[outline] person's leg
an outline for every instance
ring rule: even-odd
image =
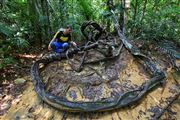
[[[52,50],[57,53],[61,52],[60,51],[60,49],[59,48],[63,45],[61,43],[57,42],[52,42],[51,45]]]
[[[52,42],[51,45],[52,50],[57,53],[64,52],[65,51],[69,48],[69,44],[67,43],[56,42]]]
[[[67,43],[61,43],[59,47],[59,51],[61,52],[65,52],[69,47],[69,44]]]
[[[64,43],[63,42],[62,47],[64,50],[65,51],[69,48],[69,44],[68,43]]]

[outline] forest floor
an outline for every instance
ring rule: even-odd
[[[170,63],[164,55],[154,54],[151,58],[158,61],[159,68],[160,68],[165,72],[166,76],[166,82],[161,86],[153,90],[149,93],[136,104],[135,105],[111,111],[94,113],[73,113],[65,112],[57,110],[46,104],[41,101],[34,90],[34,87],[31,80],[30,72],[30,68],[33,62],[34,61],[42,56],[42,52],[40,53],[36,53],[29,56],[24,57],[20,58],[21,67],[15,67],[14,69],[11,65],[9,71],[3,71],[2,77],[6,78],[3,83],[0,84],[0,119],[5,120],[9,120],[13,119],[20,120],[47,120],[51,119],[55,120],[64,119],[103,119],[132,120],[136,120],[140,119],[144,120],[149,119],[157,112],[162,108],[166,107],[169,99],[175,96],[179,89],[177,85],[180,85],[180,78],[179,74],[175,72]],[[149,78],[145,73],[144,69],[140,66],[130,53],[123,49],[119,59],[123,67],[119,69],[120,80],[109,82],[108,81],[108,85],[103,80],[100,86],[97,81],[93,79],[93,81],[80,81],[83,82],[96,83],[98,84],[87,88],[81,88],[82,92],[79,88],[76,83],[77,81],[72,79],[70,83],[71,85],[66,89],[62,87],[54,86],[53,85],[58,82],[56,78],[60,72],[58,68],[60,64],[64,69],[68,71],[71,69],[67,62],[68,61],[55,62],[50,64],[40,75],[46,79],[51,79],[54,81],[47,89],[52,91],[54,95],[60,94],[62,95],[61,91],[62,89],[66,90],[65,96],[70,100],[81,101],[87,101],[103,99],[105,97],[111,96],[109,91],[107,89],[109,85],[114,88],[110,91],[118,90],[118,86],[124,81],[131,81],[133,85],[140,85],[145,80]],[[162,119],[166,120],[171,119],[180,119],[180,101],[179,97],[166,111],[162,117]],[[61,81],[66,85],[67,81]],[[140,44],[136,43],[136,46],[141,46]],[[179,66],[180,61],[176,61]],[[85,71],[82,75],[86,76]],[[92,90],[98,90],[93,93]],[[99,93],[99,89],[102,92],[104,93]],[[54,73],[52,77],[51,73]],[[94,76],[95,79],[98,76]],[[86,91],[83,94],[82,91]],[[91,72],[95,75],[92,70]],[[83,85],[81,83],[80,87]],[[51,89],[54,88],[54,91]]]
[[[14,100],[18,98],[19,94],[20,96],[26,88],[27,81],[27,77],[25,77],[30,75],[30,70],[31,66],[34,61],[42,56],[42,52],[43,53],[49,52],[46,50],[48,49],[40,50],[35,49],[37,50],[28,54],[16,54],[15,53],[14,58],[16,58],[16,62],[17,63],[6,66],[4,69],[0,69],[0,79],[1,77],[0,84],[0,116],[1,116],[7,112],[7,111],[11,106]],[[31,51],[33,51],[32,49]]]

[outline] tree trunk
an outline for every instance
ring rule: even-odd
[[[111,25],[111,21],[109,20],[107,20],[107,31],[110,32],[110,31],[111,27],[110,29]]]
[[[113,0],[107,0],[107,5],[110,11],[111,9],[114,10],[114,5]],[[114,26],[114,32],[116,30]]]
[[[50,39],[50,35],[52,30],[51,27],[49,16],[49,8],[47,0],[45,0],[45,5],[47,9],[46,9],[47,23],[47,27],[48,39]]]
[[[120,28],[124,35],[125,31],[125,0],[121,0],[121,5],[122,11],[120,13]]]
[[[49,16],[49,10],[47,0],[41,0],[42,14],[45,19],[44,18],[43,27],[44,31],[43,38],[43,43],[47,43],[45,42],[50,39],[50,32],[51,30]]]
[[[136,0],[135,1],[133,9],[134,7],[134,13],[133,17],[132,17],[134,22],[136,22],[136,19],[138,11],[138,6],[139,2],[140,1]],[[130,30],[132,34],[134,34],[135,36],[136,32],[136,26],[132,26],[131,30]]]
[[[32,25],[32,29],[34,34],[33,40],[34,39],[35,44],[39,46],[40,45],[42,44],[42,41],[41,28],[39,24],[39,13],[38,15],[39,12],[37,4],[37,1],[35,0],[28,0],[29,8],[29,16],[31,16],[30,19]]]
[[[59,4],[60,8],[59,6],[60,18],[60,22],[61,20],[60,26],[63,26],[64,20],[64,16],[67,16],[64,14],[66,14],[63,9],[64,5],[64,0],[59,0]]]

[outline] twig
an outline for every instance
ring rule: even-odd
[[[82,69],[83,64],[86,56],[87,55],[87,51],[85,51],[81,60],[80,66],[79,66],[77,70],[73,69],[77,72],[80,72]]]
[[[91,69],[101,77],[103,76],[97,71],[97,70],[92,67],[88,65],[87,67],[89,67]]]

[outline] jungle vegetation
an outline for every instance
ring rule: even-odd
[[[109,11],[107,5],[107,0],[1,0],[0,3],[0,69],[4,68],[8,65],[14,64],[18,60],[14,58],[14,53],[27,53],[32,51],[30,50],[37,50],[43,47],[46,49],[48,48],[46,47],[56,31],[60,28],[64,27],[68,24],[71,24],[73,27],[73,31],[72,35],[74,41],[80,41],[83,39],[81,33],[79,29],[83,21],[90,20],[95,21],[101,25],[109,32],[114,32],[114,30],[111,13]],[[131,5],[127,6],[127,0],[115,0],[113,1],[115,13],[118,17],[121,28],[128,37],[134,40],[143,40],[144,42],[163,41],[163,40],[175,42],[176,44],[180,44],[180,0],[130,0],[130,4]]]

